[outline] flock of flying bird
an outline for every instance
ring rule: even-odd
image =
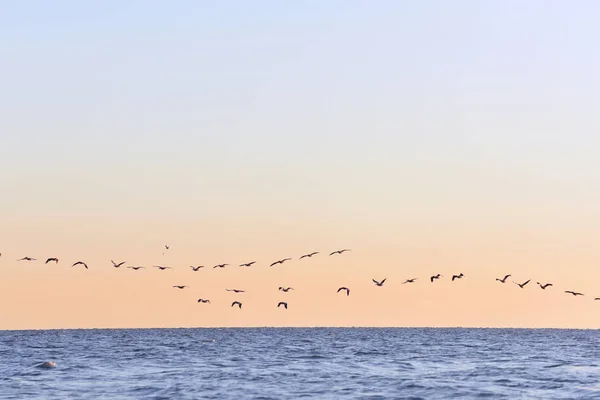
[[[286,258],[271,262],[270,267],[283,264],[288,261],[292,260],[292,258]],[[343,286],[337,289],[337,293],[345,292],[346,296],[350,296],[350,288]],[[543,291],[554,285],[551,283],[544,283],[536,282]],[[432,283],[444,276],[440,273],[430,276],[429,281]],[[329,256],[340,255],[351,249],[342,249],[331,252]],[[310,258],[320,253],[316,251],[302,255],[299,259]],[[127,263],[124,261],[117,263],[111,259],[111,262],[114,268],[120,268]],[[72,267],[80,266],[89,269],[87,264],[82,261],[78,261],[72,264]],[[508,278],[512,276],[510,273],[501,278],[496,278],[496,281],[505,284]],[[380,281],[372,279],[373,283],[378,287],[382,287],[387,279],[385,278]],[[530,283],[531,279],[521,283],[511,281],[522,289]],[[46,258],[45,264],[53,262],[58,265],[59,259],[55,257]],[[465,277],[463,273],[452,275],[451,282]],[[583,293],[567,290],[563,292],[575,296],[584,296]],[[257,261],[252,261],[238,265],[241,267],[252,267]],[[235,307],[242,308],[242,302],[236,300],[231,303],[231,307]],[[285,293],[295,289],[291,287],[279,287],[278,290]],[[35,261],[38,259],[26,256],[16,261]],[[172,268],[167,266],[155,265],[154,268],[163,271]],[[231,264],[222,263],[212,267],[213,269],[224,268]],[[127,266],[126,268],[136,271],[143,269],[143,266]],[[411,278],[406,280],[401,284],[410,284],[415,282],[419,278]],[[209,299],[198,298],[197,303],[211,304]],[[201,265],[191,266],[192,271],[196,272],[205,267]],[[236,293],[244,293],[246,290],[234,289],[226,289],[226,291]],[[278,309],[280,307],[288,308],[288,302],[281,301],[277,305]],[[172,287],[178,289],[184,289],[190,287],[186,285],[173,285]],[[171,246],[165,245],[165,249],[169,250]],[[595,297],[594,300],[600,300],[600,297]]]

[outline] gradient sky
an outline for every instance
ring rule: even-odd
[[[292,1],[44,1],[10,0],[0,3],[0,321],[0,329],[51,328],[223,326],[459,326],[600,328],[600,269],[600,122],[600,54],[597,50],[599,3],[594,1]],[[167,264],[173,271],[112,269],[110,259],[141,265]],[[189,265],[238,264],[257,259],[256,267],[190,272]],[[353,250],[341,256],[298,261],[301,254],[315,250],[327,253],[343,246]],[[427,283],[428,276],[464,272],[464,281]],[[526,289],[493,281],[508,272],[518,281],[533,280]],[[59,265],[15,262],[23,256],[60,258]],[[267,265],[288,255],[296,259],[276,268]],[[352,288],[349,299],[334,292],[341,284]],[[80,258],[90,265],[89,271],[69,267]],[[243,296],[224,292],[226,286],[247,289]],[[556,286],[543,292],[532,284],[539,280]],[[234,298],[245,301],[242,311],[228,307]],[[288,299],[288,312],[274,308],[278,301]],[[562,292],[571,289],[587,294],[575,299]],[[296,287],[293,293],[279,294],[280,285]],[[195,304],[198,297],[211,298],[211,306]],[[399,284],[412,276],[421,278],[412,286]],[[182,292],[171,288],[176,283],[192,286]],[[370,281],[388,277],[381,289]]]

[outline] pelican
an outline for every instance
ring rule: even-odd
[[[536,283],[540,286],[540,288],[545,290],[547,287],[552,286],[554,286],[550,283],[542,284],[539,282]]]
[[[320,253],[318,252],[313,252],[311,253],[302,255],[300,258],[300,260],[304,258],[310,258],[315,255]]]
[[[283,305],[286,310],[288,308],[288,306],[287,302],[279,302],[277,306],[278,308]]]
[[[287,261],[292,259],[290,258],[286,258],[273,262],[270,266],[270,267],[274,266],[278,264],[282,264]]]
[[[87,269],[88,269],[88,267],[86,263],[81,261],[79,261],[75,262],[72,266],[73,268],[73,266],[82,265]]]
[[[226,291],[237,293],[244,293],[245,291],[246,290],[232,289],[226,289]]]
[[[433,283],[434,281],[435,280],[440,278],[441,276],[442,278],[442,275],[438,273],[439,274],[430,277],[430,282]]]
[[[454,281],[456,279],[461,279],[465,276],[463,275],[465,274],[461,273],[458,275],[453,275],[452,277],[452,281]]]
[[[374,279],[372,279],[372,280],[376,286],[381,287],[383,285],[387,278],[384,278],[383,280],[379,282]]]
[[[116,263],[112,260],[111,261],[112,263],[115,268],[119,268],[120,267],[127,262],[124,261],[119,263],[118,264]]]
[[[205,267],[201,265],[200,266],[194,267],[195,266],[190,266],[193,271],[195,272],[200,271],[198,270]]]
[[[346,291],[347,296],[349,296],[350,293],[350,289],[346,287],[340,287],[337,291],[338,294],[341,291]]]
[[[252,262],[240,264],[240,267],[251,267],[252,265],[256,263],[256,261],[252,261]]]
[[[287,292],[291,290],[295,290],[291,287],[279,287],[278,291],[279,290],[280,291]]]
[[[233,303],[232,301],[231,307],[236,306],[234,305],[238,305],[239,309],[243,308],[242,307],[242,303],[238,301],[234,301]]]
[[[531,281],[529,280],[525,281],[524,283],[520,284],[516,282],[513,282],[516,284],[522,289]]]
[[[183,289],[188,287],[190,286],[182,285],[175,285],[171,287],[174,287],[172,288]]]
[[[572,291],[565,291],[565,293],[572,294],[574,296],[585,296],[581,293]]]
[[[498,281],[502,283],[505,283],[507,279],[507,278],[511,277],[511,274],[509,274],[505,275],[503,279],[496,278],[496,281]]]
[[[345,252],[350,251],[350,249],[341,249],[343,250],[332,251],[334,252],[330,253],[330,256],[336,254],[341,254]]]
[[[416,278],[410,278],[412,279],[408,279],[403,282],[403,284],[415,283],[414,282],[418,279]]]
[[[209,303],[210,305],[210,300],[206,299],[201,299],[201,298],[196,301],[199,303]]]
[[[46,264],[50,262],[53,262],[58,263],[59,259],[58,261],[58,258],[52,257],[50,258],[48,258],[45,263]]]

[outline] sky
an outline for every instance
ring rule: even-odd
[[[7,0],[0,3],[0,308],[0,329],[234,326],[430,326],[600,328],[600,268],[600,211],[599,110],[600,103],[599,3],[592,1],[341,1],[76,1]],[[112,268],[110,259],[147,267],[140,271]],[[349,298],[335,292],[340,285],[352,288]],[[268,264],[286,256],[294,259],[274,268]],[[309,260],[297,258],[313,250],[321,253]],[[229,307],[233,299],[243,301],[243,310]],[[574,298],[563,290],[581,291],[587,296]],[[15,261],[27,255],[40,259],[31,263]],[[449,276],[461,272],[466,278],[451,283]],[[47,257],[59,257],[59,264],[42,264]],[[503,285],[494,280],[507,274],[514,275]],[[225,288],[246,289],[245,294],[226,293]],[[427,279],[438,272],[445,276],[432,284]],[[276,309],[278,301],[288,301],[289,310]],[[327,255],[338,248],[352,249],[341,255]],[[255,259],[257,263],[249,269],[236,266]],[[511,282],[532,280],[523,290]],[[278,286],[293,286],[294,292],[280,293]],[[205,265],[206,269],[192,273],[189,265]],[[151,265],[168,265],[173,269],[160,272]],[[90,270],[70,266],[81,259]],[[196,304],[199,297],[211,299],[211,305]],[[217,263],[232,264],[223,270],[210,268]],[[400,284],[413,276],[420,278],[412,285]],[[544,292],[535,283],[553,282]],[[380,288],[371,279],[388,279]],[[182,291],[171,286],[190,285]]]

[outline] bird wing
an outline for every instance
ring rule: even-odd
[[[527,285],[530,281],[531,280],[528,280],[521,285],[523,286]]]

